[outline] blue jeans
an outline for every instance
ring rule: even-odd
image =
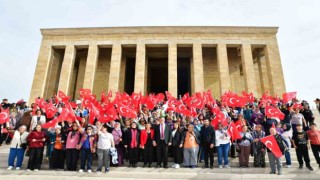
[[[16,167],[21,167],[22,165],[22,164],[24,157],[25,150],[22,148],[10,148],[9,156],[8,161],[8,166],[14,166],[15,157],[16,159],[17,157]]]
[[[87,160],[87,170],[91,170],[92,162],[92,154],[90,149],[83,149],[83,148],[80,150],[81,154],[81,168],[79,169],[85,170],[85,164]]]
[[[288,151],[285,152],[286,165],[291,165],[291,159],[290,152]]]
[[[224,160],[224,165],[228,165],[229,164],[228,161],[228,155],[230,147],[230,143],[226,143],[228,144],[219,144],[221,145],[217,146],[218,154],[218,165],[222,165],[222,157]]]

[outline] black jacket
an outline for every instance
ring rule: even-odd
[[[200,136],[201,142],[202,144],[207,143],[214,144],[215,146],[215,131],[213,127],[214,126],[209,125],[208,127],[203,126],[201,127]],[[206,134],[204,133],[205,129],[206,128],[208,132]]]
[[[126,130],[124,134],[123,143],[124,145],[128,145],[128,147],[130,147],[132,138],[133,138],[132,135],[131,129],[130,127],[127,131]],[[137,132],[136,136],[135,139],[136,137],[136,141],[139,147],[140,144],[140,131],[137,129],[136,128]]]
[[[175,134],[172,138],[172,146],[176,146],[175,147],[180,145],[181,139],[182,134],[183,136],[183,132],[179,129],[178,129]]]
[[[170,142],[172,142],[172,131],[170,126],[169,128],[169,126],[165,124],[164,140],[167,145]],[[161,141],[160,126],[161,125],[157,125],[156,127],[155,125],[154,132],[154,139],[153,139],[157,144]]]

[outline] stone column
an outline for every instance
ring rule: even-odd
[[[64,57],[61,70],[59,84],[58,90],[62,91],[68,95],[70,95],[69,93],[72,74],[74,66],[76,51],[76,47],[75,49],[74,45],[67,45],[66,48]]]
[[[145,94],[146,80],[146,72],[147,74],[146,67],[146,48],[144,43],[141,43],[137,44],[136,52],[136,56],[135,73],[134,92],[138,93],[140,92],[143,94]]]
[[[257,56],[258,60],[257,58],[259,73],[261,85],[261,95],[265,92],[267,91],[270,92],[269,83],[268,75],[267,71],[267,67],[265,58],[264,53],[262,57],[261,52],[259,52],[259,54]]]
[[[265,49],[264,47],[264,52],[266,59],[269,83],[270,91],[271,95],[276,95],[280,96],[287,91],[286,90],[284,79],[283,71],[277,41],[275,35],[270,42],[266,44]]]
[[[256,97],[257,95],[257,87],[255,75],[255,71],[253,61],[251,45],[249,44],[242,44],[241,51],[241,57],[243,70],[244,74],[245,90],[250,93],[251,91]]]
[[[89,45],[88,55],[86,64],[84,80],[83,88],[89,89],[93,90],[94,81],[95,79],[96,69],[98,61],[98,54],[99,49],[96,43]]]
[[[230,90],[230,84],[231,86],[230,80],[229,69],[227,53],[227,49],[226,44],[218,44],[217,47],[217,58],[219,75],[220,93],[221,95],[225,92]]]
[[[178,96],[177,92],[178,88],[177,73],[177,44],[175,43],[170,43],[168,49],[168,90],[172,95],[176,97]]]
[[[109,83],[108,87],[108,91],[112,90],[114,94],[114,92],[119,90],[120,75],[121,59],[122,53],[122,49],[121,44],[114,44],[112,48],[111,61],[110,68]]]
[[[194,43],[193,46],[193,64],[192,62],[193,70],[193,74],[194,74],[193,78],[193,82],[192,84],[194,88],[192,89],[195,91],[191,93],[200,92],[204,91],[204,84],[203,67],[203,62],[202,51],[202,47],[201,43]]]
[[[43,42],[42,43],[40,49],[36,67],[34,75],[33,82],[32,86],[28,103],[29,105],[35,101],[35,98],[44,96],[45,89],[47,85],[46,86],[46,81],[49,75],[48,71],[50,63],[51,60],[52,62],[52,51],[53,51],[52,47]]]

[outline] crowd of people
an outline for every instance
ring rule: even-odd
[[[154,108],[150,109],[144,104],[140,104],[136,118],[130,118],[118,115],[119,119],[115,119],[108,122],[101,122],[96,118],[90,123],[90,109],[82,107],[81,100],[75,101],[76,106],[73,106],[73,111],[79,118],[74,121],[63,120],[47,128],[42,127],[55,118],[47,118],[46,110],[32,104],[29,109],[24,101],[12,104],[5,98],[1,106],[2,110],[10,109],[10,120],[0,125],[1,134],[0,145],[4,143],[11,146],[8,161],[8,170],[20,170],[25,156],[29,156],[26,171],[40,171],[44,154],[49,159],[49,170],[61,170],[85,172],[93,172],[92,161],[97,160],[96,172],[109,172],[110,166],[124,166],[126,161],[130,167],[135,168],[138,162],[143,162],[143,167],[168,168],[168,156],[173,158],[172,168],[177,168],[181,166],[189,168],[196,168],[200,162],[204,161],[204,168],[214,168],[214,153],[217,153],[218,168],[230,168],[229,158],[239,158],[239,168],[249,168],[249,155],[254,157],[253,167],[266,167],[266,161],[265,156],[267,152],[272,174],[282,174],[282,164],[281,157],[276,156],[261,139],[270,135],[274,137],[281,151],[281,155],[285,156],[287,169],[291,167],[291,159],[290,148],[295,148],[296,154],[299,164],[299,168],[303,168],[304,164],[312,172],[308,151],[310,147],[320,168],[320,133],[314,121],[314,117],[307,102],[294,99],[289,103],[283,103],[279,101],[276,105],[284,115],[283,121],[275,117],[268,117],[265,112],[265,105],[255,98],[254,102],[248,103],[243,107],[230,107],[215,99],[215,108],[219,109],[227,120],[227,124],[222,122],[213,123],[216,115],[213,110],[213,106],[206,105],[201,109],[196,109],[196,116],[188,116],[170,109],[165,109],[166,101],[157,102]],[[240,138],[235,138],[230,132],[231,123],[238,124]],[[62,112],[63,102],[52,102],[58,111],[54,116],[57,117]],[[80,161],[80,168],[77,169],[78,161]]]

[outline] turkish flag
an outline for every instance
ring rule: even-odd
[[[277,108],[272,106],[266,106],[265,108],[265,112],[266,116],[272,118],[270,117],[275,117],[281,119],[279,120],[283,120],[285,115]]]
[[[301,109],[302,109],[302,105],[300,104],[295,104],[291,107],[294,109],[298,108]]]
[[[42,97],[40,100],[40,104],[38,104],[40,108],[45,109],[43,108],[47,108],[45,107],[49,105],[48,104]]]
[[[8,108],[5,110],[1,108],[0,119],[0,124],[2,124],[8,122],[10,120],[9,113],[9,108]]]
[[[242,129],[242,126],[246,125],[246,122],[242,120],[238,120],[234,122],[236,128],[240,133]]]
[[[254,102],[254,97],[252,91],[250,94],[244,91],[242,91],[242,95],[245,97],[246,97],[247,102],[252,103]]]
[[[53,118],[56,112],[58,111],[56,107],[51,103],[50,102],[46,108],[45,107],[46,113],[47,118]]]
[[[246,97],[241,97],[236,94],[231,94],[227,95],[225,98],[224,96],[224,101],[222,102],[225,102],[227,106],[232,107],[244,107],[246,103],[247,99]]]
[[[216,131],[218,128],[218,124],[222,124],[224,127],[228,126],[228,121],[225,116],[224,113],[223,113],[219,110],[218,109],[217,113],[216,113],[214,118],[211,123],[212,125],[212,127],[213,125]]]
[[[137,116],[137,115],[136,111],[127,106],[120,102],[117,102],[117,110],[120,115],[128,118],[136,118]]]
[[[32,115],[35,116],[36,115],[36,111],[39,109],[37,104],[34,104],[32,111]]]
[[[67,96],[64,92],[60,91],[58,91],[58,93],[57,97],[61,99],[61,101],[65,103],[69,101],[70,97]]]
[[[216,103],[212,95],[212,93],[210,89],[206,92],[206,95],[208,99],[208,103],[209,105],[213,105],[216,104]]]
[[[156,102],[161,102],[165,99],[165,95],[162,93],[158,93],[155,97],[155,99],[158,101]]]
[[[146,106],[149,110],[152,110],[155,106],[157,101],[151,93],[146,100],[145,102]]]
[[[73,120],[69,118],[70,109],[69,111],[69,109],[65,107],[66,108],[62,108],[62,110],[59,116],[58,117],[58,122],[66,121],[71,120]]]
[[[176,98],[169,93],[171,92],[165,91],[165,92],[167,100],[168,99],[174,98]]]
[[[192,99],[190,106],[192,106],[199,109],[202,109],[203,105],[203,98],[198,96],[193,96]]]
[[[75,109],[79,106],[74,102],[71,102],[69,103],[72,108]]]
[[[191,113],[187,108],[181,101],[177,101],[176,108],[176,112],[179,113],[186,115],[186,116],[190,116],[191,114]]]
[[[293,99],[296,98],[297,92],[286,92],[288,93],[284,93],[283,96],[283,103],[287,103]]]
[[[241,139],[242,138],[239,131],[238,130],[234,122],[231,122],[229,127],[227,131],[231,137],[231,140],[232,142],[237,139]]]
[[[113,120],[119,119],[119,118],[115,109],[116,108],[112,108],[108,109],[107,113],[103,115],[99,118],[99,120],[101,123],[105,123],[109,122]]]
[[[189,93],[188,92],[184,94],[182,98],[182,101],[185,102],[189,97]]]
[[[268,135],[270,136],[267,136],[263,138],[260,139],[261,142],[265,144],[266,147],[278,158],[279,158],[283,155],[281,151],[277,142],[276,141],[275,137],[272,135]]]
[[[108,103],[109,101],[108,97],[107,96],[106,94],[105,96],[105,92],[104,90],[101,94],[101,102],[104,103]]]
[[[54,118],[54,119],[46,123],[41,125],[41,127],[47,129],[51,127],[55,127],[58,122],[58,118]]]
[[[83,89],[83,88],[79,90],[80,96],[82,98],[86,96],[91,95],[91,90],[89,89]]]

